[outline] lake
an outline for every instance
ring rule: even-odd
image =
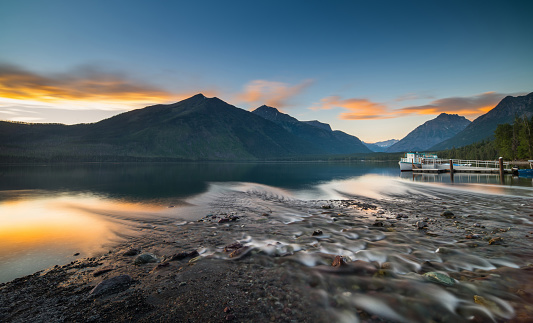
[[[484,192],[499,195],[509,195],[533,197],[532,179],[505,177],[503,186],[498,175],[468,174],[456,174],[452,182],[449,174],[425,175],[401,174],[395,162],[315,163],[255,163],[111,164],[36,165],[28,166],[0,166],[0,282],[5,282],[52,266],[103,253],[117,243],[142,231],[144,226],[154,225],[159,217],[174,218],[178,221],[195,221],[210,211],[196,206],[208,204],[214,194],[222,190],[261,190],[298,200],[335,199],[345,199],[343,192],[374,198],[406,193],[411,185],[422,183],[462,190]]]

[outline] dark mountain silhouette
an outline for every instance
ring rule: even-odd
[[[264,105],[251,112],[277,124],[296,137],[316,146],[321,150],[329,154],[371,153],[371,151],[356,137],[345,133],[341,131],[332,131],[330,125],[316,121],[300,121],[288,114],[282,113],[275,108]]]
[[[425,151],[437,144],[452,137],[467,127],[471,122],[464,117],[456,114],[450,114],[442,113],[434,119],[430,120],[419,126],[398,142],[391,146],[385,151],[390,152],[421,151]]]
[[[188,99],[170,105],[156,105],[123,113],[93,124],[64,125],[60,124],[28,124],[12,122],[0,122],[0,160],[17,160],[38,161],[42,160],[61,161],[171,160],[253,160],[297,156],[331,154],[331,150],[299,137],[277,124],[255,114],[233,106],[217,98],[207,98],[200,93]]]
[[[527,95],[514,97],[508,96],[498,103],[498,105],[485,114],[477,118],[463,130],[447,140],[433,146],[430,150],[439,150],[450,149],[454,147],[460,147],[484,140],[494,138],[494,132],[499,124],[510,123],[514,122],[515,116],[531,118],[533,115],[533,92]]]

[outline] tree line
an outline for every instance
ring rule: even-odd
[[[513,124],[500,124],[495,131],[495,145],[503,158],[511,160],[524,159],[533,159],[533,117],[529,119],[525,117],[515,117]]]

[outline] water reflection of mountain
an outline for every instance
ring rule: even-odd
[[[226,182],[231,181],[252,182],[290,189],[304,188],[318,183],[364,175],[369,173],[396,176],[398,172],[397,166],[385,163],[178,163],[174,164],[158,163],[134,163],[130,164],[83,164],[36,166],[0,166],[0,190],[42,190],[62,192],[90,192],[116,198],[122,198],[138,200],[171,197],[185,197],[205,192],[209,182]]]

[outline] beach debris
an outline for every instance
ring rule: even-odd
[[[503,238],[502,238],[498,236],[498,237],[493,238],[489,240],[489,245],[491,245],[502,244],[503,242]]]
[[[446,286],[451,286],[455,285],[455,280],[447,275],[445,274],[440,273],[436,272],[428,272],[422,275],[428,280],[428,281],[440,284]]]
[[[319,230],[315,230],[312,234],[312,236],[318,236],[323,235],[323,231]]]
[[[134,264],[136,265],[139,265],[148,263],[152,263],[157,262],[159,261],[157,257],[154,255],[150,253],[144,253],[140,255],[134,260]]]
[[[197,250],[194,250],[190,252],[182,252],[175,254],[171,257],[169,261],[173,261],[182,260],[188,258],[193,258],[199,256],[199,254]]]
[[[119,292],[128,289],[133,279],[128,275],[125,274],[117,276],[104,280],[94,287],[88,294],[95,297],[106,294]]]
[[[454,213],[449,210],[446,210],[444,211],[439,215],[447,218],[455,218]]]
[[[337,255],[334,259],[332,263],[332,266],[335,267],[341,267],[346,265],[347,263],[343,256]]]
[[[134,256],[139,254],[140,252],[141,254],[141,250],[137,248],[130,248],[130,249],[122,254],[125,256]]]

